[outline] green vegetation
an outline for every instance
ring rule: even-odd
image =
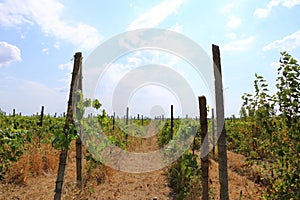
[[[297,61],[290,55],[286,52],[282,52],[281,55],[276,86],[276,94],[269,94],[268,85],[262,76],[256,75],[256,79],[254,83],[255,94],[245,94],[242,98],[244,102],[240,113],[241,118],[227,122],[227,129],[229,148],[239,153],[245,154],[249,159],[250,162],[257,164],[262,167],[262,178],[261,182],[267,182],[268,189],[264,197],[266,199],[300,199],[300,103],[300,67]]]
[[[18,115],[12,116],[6,116],[2,113],[0,116],[0,178],[4,178],[5,173],[13,162],[17,162],[19,158],[33,146],[37,147],[42,144],[51,143],[55,137],[55,133],[57,133],[63,128],[64,118],[56,118],[48,116],[45,116],[43,121],[44,125],[39,127],[40,117],[38,116],[22,116]]]
[[[187,197],[199,196],[200,192],[199,188],[201,188],[201,173],[198,153],[194,153],[193,149],[198,150],[200,146],[200,141],[199,130],[197,129],[199,122],[195,120],[191,119],[181,119],[179,120],[174,120],[173,136],[173,140],[171,140],[171,131],[170,122],[171,121],[167,120],[161,130],[158,134],[158,139],[160,147],[168,144],[170,146],[165,153],[165,159],[167,159],[174,156],[174,152],[180,148],[187,149],[177,160],[170,165],[168,175],[170,184],[174,191],[178,194],[177,199],[183,199]],[[193,145],[190,146],[190,149],[188,146],[184,146],[186,141],[190,141]],[[195,142],[191,141],[194,139],[191,135],[191,131],[195,136]]]

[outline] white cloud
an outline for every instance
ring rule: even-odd
[[[49,48],[44,48],[43,47],[42,52],[48,55],[49,53]]]
[[[269,13],[270,13],[271,9],[266,9],[258,8],[260,9],[256,9],[254,13],[254,16],[260,18],[264,18],[268,17]]]
[[[57,91],[61,92],[65,92],[69,91],[71,78],[72,74],[73,64],[74,63],[70,61],[70,62],[62,64],[61,63],[58,67],[58,69],[65,71],[67,73],[65,73],[63,78],[58,81],[61,82],[62,82],[63,86],[59,88],[56,88]]]
[[[3,66],[8,65],[12,62],[17,61],[22,61],[21,57],[21,53],[20,49],[16,46],[3,41],[0,41],[0,67]]]
[[[271,50],[273,49],[288,50],[292,50],[297,48],[300,47],[300,30],[298,30],[298,31],[292,34],[287,36],[282,39],[274,41],[270,43],[263,47],[263,51]]]
[[[181,33],[182,27],[183,26],[179,25],[176,21],[176,24],[170,27],[170,30],[180,33]]]
[[[255,39],[254,36],[249,36],[251,37],[243,38],[245,39],[236,40],[222,46],[221,49],[223,51],[243,51],[247,50],[249,46],[253,43],[254,39]]]
[[[72,62],[68,62],[68,63],[61,64],[57,67],[61,70],[66,70],[70,72],[71,72],[71,71],[73,67],[73,66]]]
[[[220,11],[221,11],[221,13],[226,15],[231,13],[231,12],[235,5],[233,4],[235,3],[229,3],[231,4],[227,4],[223,7],[222,7]]]
[[[100,41],[101,37],[97,30],[93,27],[89,25],[80,22],[72,23],[62,20],[61,17],[63,13],[64,5],[57,0],[45,0],[41,1],[31,0],[24,0],[20,1],[16,0],[6,0],[0,4],[0,24],[4,26],[13,27],[18,27],[25,24],[30,25],[36,24],[41,27],[42,31],[47,35],[53,36],[57,38],[66,42],[69,42],[81,49],[86,50],[90,50],[96,47],[96,46]]]
[[[255,10],[254,15],[256,17],[260,18],[264,18],[268,17],[274,6],[275,7],[280,5],[280,4],[284,7],[291,8],[295,6],[300,4],[300,0],[270,0],[266,8],[259,8]]]
[[[176,9],[177,9],[182,5],[183,1],[184,0],[166,0],[150,9],[149,11],[140,16],[136,19],[129,25],[128,30],[130,30],[142,28],[149,28],[157,26],[160,23],[164,20],[170,15],[174,13],[176,13]]]
[[[241,19],[235,16],[230,16],[229,19],[228,23],[225,25],[229,28],[234,29],[240,26],[242,21]]]
[[[291,8],[295,6],[300,4],[300,0],[286,0],[282,2],[282,4],[284,7]]]
[[[277,62],[273,62],[269,65],[273,68],[278,69],[278,68],[280,65],[281,64]]]
[[[226,23],[226,27],[232,29],[234,29],[240,26],[242,22],[241,18],[237,17],[233,15],[232,16],[232,11],[235,6],[235,4],[231,3],[230,4],[226,4],[225,6],[220,9],[221,14],[226,15],[224,16],[228,17],[228,22]]]

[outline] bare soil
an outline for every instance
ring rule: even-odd
[[[101,199],[105,200],[114,199],[121,200],[125,199],[136,200],[151,200],[155,197],[160,200],[176,199],[176,195],[169,186],[167,174],[167,168],[162,169],[146,173],[128,173],[120,171],[104,166],[95,167],[88,170],[86,162],[83,163],[84,169],[83,178],[84,176],[84,184],[81,190],[76,187],[75,158],[75,147],[70,150],[63,195],[63,199]],[[53,199],[54,195],[54,190],[56,178],[56,171],[49,172],[34,176],[32,175],[27,177],[26,181],[21,184],[9,183],[3,180],[0,184],[0,199],[6,200],[15,199]],[[260,199],[260,195],[264,192],[264,188],[250,180],[247,176],[239,174],[239,169],[245,168],[245,157],[228,151],[228,163],[229,169],[228,173],[229,181],[229,191],[230,199]],[[132,140],[130,151],[143,152],[149,152],[158,149],[157,137],[153,136],[146,139]],[[211,159],[209,171],[210,183],[210,195],[211,199],[219,199],[218,163]],[[155,127],[149,125],[149,132],[154,131]],[[200,199],[200,197],[193,197],[193,199]]]

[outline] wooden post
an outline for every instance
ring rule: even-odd
[[[127,107],[126,110],[126,125],[128,125],[129,111],[129,107]],[[126,136],[125,140],[126,138],[126,147],[127,145],[128,135],[126,132],[125,138]]]
[[[223,89],[222,82],[221,66],[220,51],[218,46],[216,45],[212,45],[212,49],[214,65],[215,89],[216,106],[217,120],[217,135],[221,134],[220,135],[218,141],[218,153],[219,171],[220,193],[220,199],[224,200],[228,200],[229,199],[228,188],[228,173],[227,158],[226,137],[226,133],[224,115]]]
[[[213,158],[215,158],[215,131],[214,116],[214,108],[212,108],[211,124],[212,132],[212,136],[213,150]]]
[[[76,175],[77,187],[80,188],[82,187],[82,143],[81,139],[82,135],[82,130],[80,126],[80,130],[76,130],[78,131],[78,136],[76,140]],[[76,88],[75,91],[80,90],[82,93],[82,54],[81,52],[77,52],[75,55],[75,65],[77,65],[79,69],[78,70],[78,74],[76,77],[76,83],[77,83],[75,87]],[[80,95],[76,95],[75,98],[76,98],[76,102],[74,102],[74,104],[75,106],[77,102],[80,101]],[[76,107],[75,109],[77,109]]]
[[[44,110],[44,106],[42,106],[41,109],[40,121],[39,125],[42,127],[43,126],[43,122]]]
[[[62,149],[60,153],[58,170],[56,182],[54,200],[60,200],[61,198],[64,180],[65,175],[65,171],[67,163],[68,151],[68,147],[62,147]],[[66,120],[64,128],[64,137],[66,138],[68,137],[70,125],[74,123],[73,120],[73,94],[75,91],[75,84],[76,78],[78,74],[79,68],[78,62],[75,60],[74,64],[71,82],[70,92],[69,97]],[[75,59],[78,57],[75,56]]]
[[[207,111],[206,100],[205,96],[200,96],[199,98],[198,96],[199,103],[200,117],[201,137],[201,146],[204,147],[206,146],[205,143],[208,143],[207,131]],[[209,189],[208,184],[208,175],[209,165],[208,154],[204,156],[202,154],[201,157],[201,161],[202,181],[202,200],[207,200],[209,199],[209,195],[208,193]],[[205,139],[205,137],[206,138],[206,142]]]
[[[170,132],[171,136],[171,139],[173,139],[173,130],[174,126],[173,113],[173,105],[171,105],[171,120],[170,124],[171,128],[170,126],[171,130],[171,134]]]
[[[15,109],[13,109],[13,118],[15,115]]]
[[[129,107],[127,107],[126,110],[126,125],[128,125],[129,119]]]
[[[142,114],[142,127],[144,125],[144,121],[143,116]]]
[[[193,141],[193,145],[192,154],[195,155],[195,153],[196,139],[198,134],[197,133],[197,127],[193,126],[191,128],[192,133],[195,134]]]
[[[113,114],[113,125],[112,130],[116,129],[115,128],[115,111]]]

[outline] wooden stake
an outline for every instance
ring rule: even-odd
[[[43,126],[43,122],[44,110],[44,106],[42,106],[41,109],[40,121],[39,125],[42,127]]]
[[[214,115],[214,108],[212,108],[211,124],[212,132],[212,137],[213,151],[213,158],[215,158],[215,130]]]
[[[223,89],[222,82],[221,66],[220,51],[218,46],[214,45],[212,45],[212,49],[214,65],[215,89],[216,106],[217,120],[217,132],[218,136],[220,134],[218,141],[218,153],[219,171],[220,193],[220,199],[224,200],[228,200],[229,199],[228,188],[228,174],[227,159],[226,136],[225,122],[224,115]]]
[[[199,98],[198,96],[199,103],[200,117],[201,137],[201,143],[202,148],[208,148],[208,141],[208,137],[206,137],[208,128],[207,127],[207,111],[206,100],[205,96],[200,96]],[[204,156],[202,154],[201,157],[201,161],[202,181],[202,200],[207,200],[209,199],[209,195],[208,190],[209,192],[208,181],[208,175],[209,165],[208,154]]]
[[[76,140],[76,175],[77,187],[80,188],[82,187],[82,143],[81,139],[82,135],[82,130],[80,126],[80,130],[76,130],[78,131],[78,136]],[[79,70],[78,71],[78,75],[76,76],[77,80],[76,81],[76,90],[74,91],[80,90],[82,93],[82,54],[81,52],[77,52],[75,55],[75,64],[78,65]],[[80,101],[80,95],[75,95],[76,102],[74,102],[74,104],[75,106],[77,102]],[[75,109],[77,109],[76,107]]]
[[[173,112],[173,105],[171,105],[171,125],[170,123],[171,127],[171,134],[170,132],[171,136],[171,139],[173,139],[173,133],[174,135],[173,131],[174,125]]]
[[[112,129],[114,132],[115,126],[115,111],[113,114],[113,125]]]
[[[77,75],[78,75],[79,67],[78,57],[75,54],[75,58],[73,70],[71,82],[70,92],[69,97],[66,120],[64,128],[64,134],[65,138],[68,138],[69,131],[70,127],[70,125],[74,123],[73,120],[73,95],[75,91],[75,83]],[[65,175],[65,171],[67,163],[68,151],[68,147],[62,147],[62,149],[60,153],[59,164],[57,175],[55,190],[54,200],[60,200],[61,198],[64,180]]]
[[[128,125],[128,122],[129,118],[128,120],[129,116],[129,107],[127,107],[126,110],[126,125]],[[128,135],[126,132],[125,138],[126,136],[125,141],[126,139],[125,143],[126,141],[126,148],[127,146],[128,139]]]

